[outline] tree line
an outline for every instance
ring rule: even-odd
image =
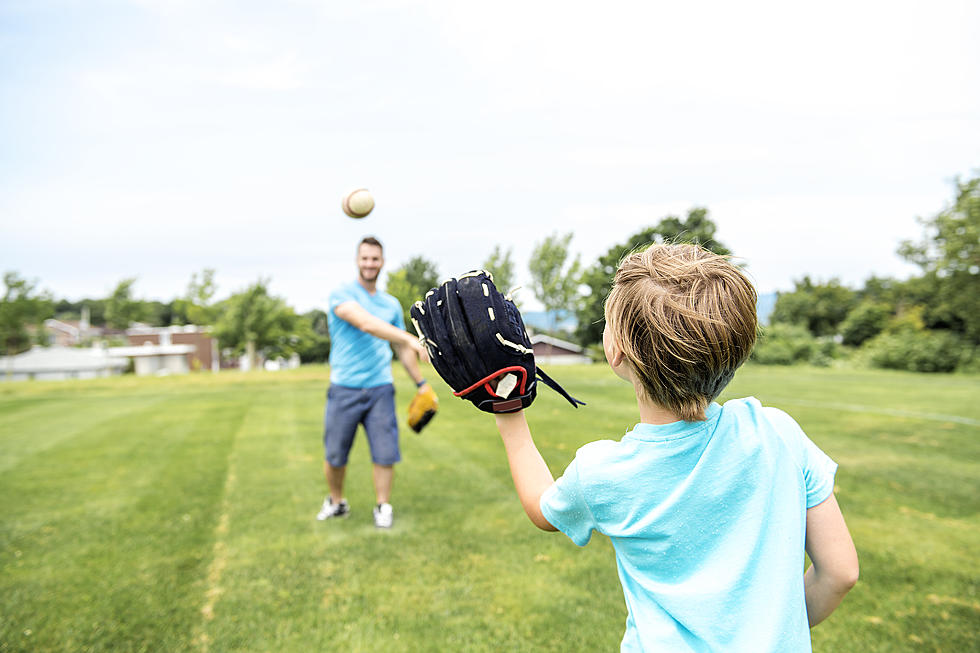
[[[919,240],[903,242],[895,254],[918,265],[921,273],[904,280],[873,276],[859,289],[846,288],[836,277],[820,283],[807,275],[795,281],[793,291],[779,293],[769,324],[760,329],[760,338],[751,358],[762,364],[828,364],[845,359],[859,365],[923,372],[980,371],[980,177],[956,182],[953,203],[932,217],[918,219],[924,230]],[[530,290],[550,314],[572,313],[577,325],[570,337],[599,357],[604,319],[603,308],[616,270],[624,255],[658,242],[696,243],[721,255],[732,255],[730,249],[716,238],[717,227],[704,207],[694,207],[684,217],[668,216],[615,245],[589,266],[570,256],[571,233],[555,233],[535,245],[529,261]],[[406,307],[439,282],[435,264],[418,256],[392,275],[388,288]],[[508,289],[513,280],[513,263],[509,253],[498,246],[482,266],[494,274],[498,288]]]
[[[921,219],[923,238],[903,243],[896,254],[920,266],[921,274],[905,280],[871,277],[860,289],[847,288],[836,279],[820,282],[805,276],[794,282],[794,290],[779,295],[768,326],[762,330],[753,358],[762,364],[827,364],[846,357],[875,366],[924,371],[977,370],[980,341],[980,178],[957,182],[954,203],[930,218]],[[137,321],[162,326],[187,324],[210,325],[223,350],[239,355],[274,357],[298,354],[304,362],[325,361],[330,353],[326,313],[319,309],[298,315],[283,299],[269,293],[269,279],[261,279],[224,300],[216,301],[215,270],[206,269],[192,276],[183,295],[168,302],[138,300],[132,295],[136,277],[123,279],[107,298],[72,301],[55,299],[12,271],[4,274],[5,294],[0,303],[0,341],[7,355],[25,350],[40,339],[44,318],[79,319],[84,306],[93,325],[122,330]],[[603,306],[619,263],[626,254],[657,242],[694,242],[725,256],[733,253],[716,238],[717,227],[705,207],[692,207],[684,217],[669,215],[614,245],[589,266],[571,255],[572,233],[554,233],[534,245],[529,262],[530,290],[550,315],[574,316],[575,332],[559,334],[597,352],[603,329]],[[409,307],[441,279],[436,263],[417,255],[388,274],[386,290],[401,301],[410,330]],[[499,289],[506,293],[515,283],[515,267],[511,250],[497,245],[480,266],[492,273]]]
[[[918,219],[924,231],[919,239],[902,242],[896,254],[918,266],[921,273],[905,280],[871,276],[860,289],[847,288],[834,278],[820,283],[806,276],[795,282],[793,291],[780,294],[770,319],[772,323],[753,355],[759,362],[788,364],[808,362],[825,366],[842,357],[875,367],[924,372],[980,371],[980,184],[980,177],[964,181],[956,180],[953,203],[930,218]]]

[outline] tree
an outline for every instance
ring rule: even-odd
[[[106,303],[107,299],[86,299],[88,298],[74,302],[64,299],[59,300],[54,304],[55,318],[61,320],[79,320],[82,316],[85,309],[88,309],[90,325],[104,326],[106,323],[105,317]]]
[[[644,229],[634,234],[624,243],[613,246],[582,274],[582,282],[588,289],[589,293],[580,300],[577,310],[578,326],[575,334],[583,346],[601,342],[604,319],[604,305],[612,285],[613,277],[622,259],[631,252],[645,248],[654,243],[696,243],[717,254],[730,255],[730,250],[715,238],[716,226],[710,218],[706,208],[696,207],[689,210],[684,220],[672,215],[666,216],[656,225]]]
[[[502,292],[506,293],[514,287],[514,266],[512,258],[512,251],[509,247],[505,252],[499,245],[495,245],[494,249],[483,264],[481,268],[488,271],[492,274],[495,286]]]
[[[134,322],[143,320],[146,312],[143,303],[134,299],[132,295],[132,288],[136,281],[136,276],[121,280],[107,300],[105,314],[106,323],[109,327],[117,329],[126,329]]]
[[[804,276],[801,280],[794,282],[796,288],[790,293],[780,293],[770,318],[771,323],[783,323],[803,325],[815,336],[829,336],[837,334],[840,325],[857,303],[857,294],[853,290],[841,285],[839,280],[835,278],[825,283],[814,283],[809,276]]]
[[[431,289],[439,285],[439,275],[435,264],[421,256],[416,256],[388,275],[386,291],[397,298],[403,309],[403,316],[407,328],[411,331],[410,307],[419,300]]]
[[[270,295],[267,287],[268,281],[261,278],[242,292],[233,295],[223,302],[223,311],[215,327],[215,334],[221,346],[230,348],[238,354],[245,353],[252,368],[256,366],[258,353],[262,352],[270,356],[286,356],[298,350],[300,344],[295,334],[298,317],[283,299]]]
[[[965,182],[956,181],[957,195],[952,206],[928,219],[919,219],[926,232],[919,242],[905,241],[899,249],[899,255],[922,268],[926,280],[934,285],[935,293],[926,304],[927,310],[924,318],[927,325],[938,320],[946,323],[940,325],[962,334],[973,344],[980,344],[980,176]]]
[[[212,301],[217,289],[217,285],[214,280],[215,270],[210,268],[204,268],[199,276],[193,272],[183,297],[174,300],[174,319],[186,324],[207,325],[213,324],[217,318],[217,311]]]
[[[11,356],[30,348],[32,340],[28,327],[32,325],[36,326],[36,333],[40,336],[43,326],[43,320],[54,315],[54,302],[47,292],[36,292],[36,282],[23,279],[15,272],[6,272],[4,276],[5,292],[0,303],[0,342],[6,355]]]
[[[708,209],[703,207],[693,207],[688,212],[687,217],[683,220],[675,216],[667,215],[655,228],[658,238],[653,242],[688,243],[694,243],[720,255],[731,255],[730,250],[714,238],[718,226],[708,217]]]
[[[567,310],[573,306],[578,294],[581,267],[579,256],[569,263],[569,246],[574,233],[570,232],[562,236],[556,233],[546,238],[535,246],[532,252],[529,267],[531,278],[531,290],[552,316],[553,322],[557,322],[556,311]]]
[[[328,361],[330,349],[330,343],[327,313],[319,309],[315,309],[302,315],[299,324],[302,331],[309,330],[308,337],[301,336],[301,347],[298,351],[302,363],[320,363]]]

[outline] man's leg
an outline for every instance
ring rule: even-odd
[[[317,515],[317,519],[321,520],[349,514],[349,507],[343,499],[343,490],[348,456],[359,421],[369,405],[361,390],[330,385],[325,413],[323,442],[325,451],[324,474],[329,493]]]
[[[346,466],[335,467],[325,460],[324,463],[324,471],[330,497],[334,503],[339,503],[343,498],[343,489],[346,471]]]
[[[373,480],[378,504],[386,503],[390,503],[390,496],[393,483],[394,469],[394,465],[387,465],[373,464]]]
[[[373,404],[366,417],[364,423],[371,451],[373,466],[373,479],[378,503],[374,511],[375,525],[380,528],[391,528],[393,520],[390,499],[394,473],[393,466],[401,459],[398,438],[398,428],[394,402],[394,386],[388,385],[373,389]]]

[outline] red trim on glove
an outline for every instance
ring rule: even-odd
[[[511,366],[499,370],[478,381],[466,389],[452,393],[458,397],[462,397],[476,389],[481,385],[485,385],[487,390],[495,397],[499,397],[489,386],[489,381],[494,379],[503,374],[511,372],[519,372],[521,376],[519,390],[522,395],[525,394],[527,381],[527,371],[524,367],[518,366]]]

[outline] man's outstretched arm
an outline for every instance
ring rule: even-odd
[[[360,330],[387,341],[391,343],[399,354],[399,359],[404,363],[401,352],[405,346],[423,361],[428,362],[428,354],[418,343],[417,337],[371,314],[355,301],[346,301],[336,306],[333,310],[336,315]],[[418,378],[412,377],[417,382],[422,378],[419,374]],[[413,370],[408,369],[410,376]],[[416,365],[416,374],[418,369]]]

